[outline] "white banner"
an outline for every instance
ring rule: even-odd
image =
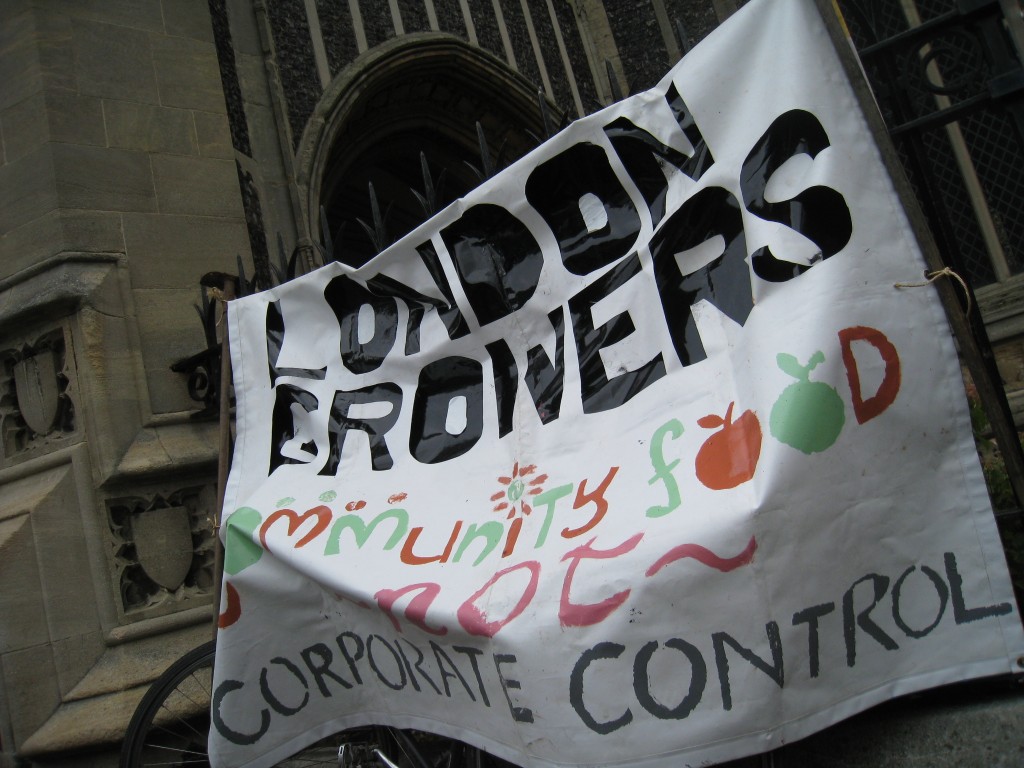
[[[264,766],[327,733],[367,722],[413,727],[462,739],[524,766],[674,765],[731,759],[792,741],[893,696],[975,676],[1007,673],[1024,649],[1022,633],[974,446],[954,346],[933,289],[893,287],[922,281],[923,261],[854,97],[811,0],[754,0],[697,47],[653,89],[582,119],[357,270],[334,264],[273,290],[231,303],[230,327],[238,411],[238,435],[226,506],[226,586],[218,645],[210,752],[214,766]]]

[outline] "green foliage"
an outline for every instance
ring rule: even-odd
[[[1006,555],[1014,588],[1017,594],[1018,604],[1024,604],[1024,515],[1018,507],[1003,458],[996,442],[991,436],[990,425],[974,385],[968,385],[967,392],[973,433],[987,487],[993,507],[997,514],[997,523]],[[1024,446],[1024,434],[1019,433],[1018,437]]]

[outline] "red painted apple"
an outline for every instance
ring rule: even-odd
[[[698,452],[695,462],[695,474],[702,484],[713,490],[730,489],[750,480],[754,475],[759,457],[762,439],[761,426],[754,412],[749,409],[733,421],[732,416],[735,403],[729,405],[724,417],[712,413],[698,420],[700,426],[709,429],[722,428],[706,440]]]

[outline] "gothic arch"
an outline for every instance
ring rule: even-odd
[[[493,158],[500,151],[505,164],[532,149],[543,130],[536,87],[491,55],[455,37],[438,33],[420,33],[396,38],[360,56],[336,77],[324,94],[299,143],[296,172],[303,213],[312,234],[320,232],[320,208],[323,204],[333,233],[346,222],[335,257],[357,264],[369,257],[369,239],[354,219],[370,220],[367,182],[373,182],[383,209],[393,202],[389,235],[402,235],[424,218],[408,186],[422,191],[419,152],[425,152],[435,178],[447,167],[443,205],[472,188],[478,182],[464,160],[480,165],[476,123],[482,126]]]

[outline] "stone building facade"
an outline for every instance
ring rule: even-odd
[[[0,764],[112,764],[129,718],[146,687],[170,662],[210,635],[218,426],[195,401],[210,389],[201,367],[174,365],[215,343],[216,326],[196,318],[200,276],[211,271],[242,272],[266,285],[293,253],[300,272],[331,256],[358,264],[425,216],[409,188],[423,189],[420,152],[437,186],[439,207],[472,187],[488,164],[510,162],[562,124],[655,83],[674,61],[743,3],[739,0],[4,0],[0,5],[0,625]],[[898,710],[901,724],[894,732],[872,714],[777,757],[778,763],[829,765],[829,755],[843,748],[844,765],[876,765],[898,753],[926,755],[938,733],[956,744],[951,757],[968,766],[982,743],[1013,760],[1021,696],[1001,687],[966,693],[967,701]],[[1004,379],[1024,382],[1012,367],[1022,355],[1019,293],[1013,267],[990,287],[990,315],[1004,327]],[[384,233],[369,234],[359,222],[372,223],[371,184],[383,210],[391,206]]]

